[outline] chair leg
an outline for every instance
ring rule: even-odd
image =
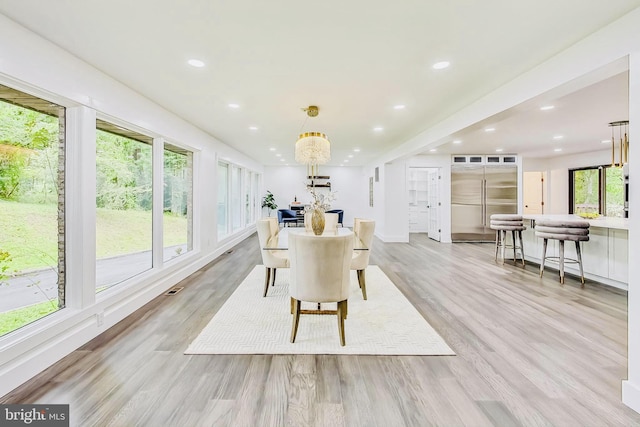
[[[518,234],[520,249],[522,260],[522,264],[524,268],[525,265],[524,250],[522,236],[522,231],[518,231]]]
[[[579,241],[575,241],[577,257],[580,270],[581,280],[581,287],[584,287],[585,280],[584,277],[583,266],[581,257],[581,253]]]
[[[301,301],[292,298],[292,304],[294,305],[293,310],[293,320],[291,338],[290,342],[294,344],[296,338],[299,321],[300,315],[301,305]]]
[[[517,258],[516,253],[517,248],[516,241],[516,231],[514,230],[511,231],[512,236],[513,254],[513,259],[515,265],[516,263]]]
[[[266,297],[269,285],[270,276],[271,268],[267,267],[265,267],[265,283],[264,288],[263,297]]]
[[[276,272],[276,268],[272,268],[272,277],[271,286],[275,286]]]
[[[360,287],[362,292],[363,298],[365,300],[367,300],[366,286],[365,271],[364,269],[360,270],[357,270],[357,276],[359,284]]]
[[[498,258],[498,254],[500,237],[500,230],[496,230],[496,234],[495,253],[495,260],[497,263]]]
[[[543,241],[543,248],[540,266],[540,276],[541,278],[543,274],[545,261],[547,248],[548,239],[544,238]]]
[[[506,230],[500,230],[501,236],[501,245],[502,243],[501,252],[502,264],[504,264],[505,256],[505,250]]]
[[[564,240],[559,240],[559,263],[560,283],[564,285]]]
[[[337,302],[337,310],[338,326],[341,346],[345,346],[345,340],[344,321],[346,317],[347,305],[347,300]]]

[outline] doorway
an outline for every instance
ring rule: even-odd
[[[544,187],[546,175],[546,172],[534,171],[523,173],[523,214],[544,214]]]
[[[409,227],[409,233],[418,232],[427,233],[429,238],[440,242],[440,235],[441,231],[440,220],[440,168],[414,167],[410,167],[408,173]]]

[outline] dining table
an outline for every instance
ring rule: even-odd
[[[281,229],[267,241],[264,250],[288,250],[288,239],[289,235],[294,233],[314,236],[314,233],[303,228],[291,228],[287,227]],[[320,235],[315,236],[319,238],[334,236],[353,235],[354,241],[354,251],[364,251],[369,249],[366,246],[356,234],[348,228],[339,227],[332,231],[325,231]]]

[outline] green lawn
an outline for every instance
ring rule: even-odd
[[[0,250],[8,251],[11,255],[10,272],[53,266],[57,266],[57,204],[31,204],[0,200]],[[97,209],[97,257],[102,258],[151,249],[151,211]],[[165,214],[164,221],[164,246],[170,246],[187,243],[187,222],[186,218]]]
[[[57,301],[52,302],[47,301],[6,312],[0,313],[0,336],[19,328],[29,323],[39,319],[57,310]]]

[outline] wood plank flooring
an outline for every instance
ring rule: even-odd
[[[562,287],[551,270],[540,280],[536,265],[495,264],[492,244],[440,244],[414,233],[409,244],[375,242],[370,262],[383,270],[449,344],[458,355],[441,357],[391,356],[271,355],[183,355],[185,349],[254,266],[261,263],[256,235],[181,283],[186,288],[175,296],[161,296],[12,393],[0,399],[1,403],[70,403],[72,426],[523,426],[640,426],[640,416],[621,403],[621,380],[626,378],[627,352],[627,293],[587,281],[585,289],[571,276]]]

